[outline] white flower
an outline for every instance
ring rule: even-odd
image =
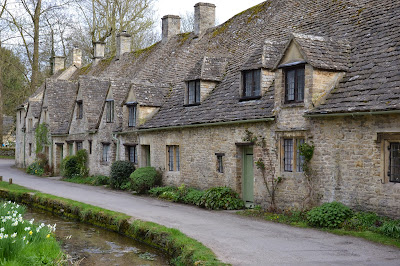
[[[33,224],[34,220],[33,218],[28,222],[31,224]]]
[[[18,235],[17,234],[16,232],[12,234],[11,237],[14,238]]]
[[[44,227],[45,225],[46,224],[42,223],[41,222],[40,227]]]
[[[40,231],[40,227],[36,229],[37,234],[39,231]]]
[[[26,231],[30,231],[32,229],[29,227],[25,227],[24,230]]]
[[[12,226],[17,226],[18,225],[18,221],[14,221],[16,222],[12,223]]]
[[[26,238],[26,236],[24,236],[23,239],[24,241]]]
[[[8,238],[8,234],[5,234],[4,237],[6,240]]]
[[[3,233],[0,233],[0,239],[3,239],[4,236]]]
[[[4,232],[5,230],[5,228],[4,227],[0,229],[0,232]]]

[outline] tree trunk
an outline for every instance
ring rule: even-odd
[[[33,38],[34,42],[33,56],[32,63],[32,68],[31,87],[30,85],[31,91],[34,91],[38,85],[39,77],[39,70],[40,72],[39,65],[39,26],[41,11],[41,0],[38,0],[33,17],[32,17],[34,28],[34,34]]]

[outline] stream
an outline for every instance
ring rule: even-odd
[[[29,208],[23,218],[29,220],[34,218],[34,223],[57,224],[55,233],[58,241],[60,242],[63,250],[68,255],[69,264],[76,263],[79,265],[97,265],[101,266],[122,265],[168,265],[168,256],[156,249],[139,242],[132,239],[107,230],[73,221],[63,219],[48,213],[30,209]]]

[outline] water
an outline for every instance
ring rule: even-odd
[[[65,220],[59,217],[54,216],[48,213],[37,211],[27,210],[24,218],[28,220],[34,218],[36,223],[57,224],[55,235],[60,242],[63,251],[69,255],[69,262],[81,265],[97,265],[101,266],[122,265],[168,265],[168,260],[167,256],[158,250],[143,244],[127,237],[122,236],[116,233],[99,228],[77,222]]]

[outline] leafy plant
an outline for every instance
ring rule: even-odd
[[[201,200],[203,196],[205,193],[204,191],[192,188],[189,188],[184,198],[183,197],[183,202],[187,204],[191,204],[199,206],[201,205]]]
[[[110,184],[112,188],[121,189],[126,189],[130,187],[130,175],[135,171],[135,167],[133,163],[128,161],[116,161],[111,165],[110,180]]]
[[[94,176],[95,181],[95,185],[99,186],[100,185],[109,185],[110,178],[108,176],[100,175],[96,175],[98,176]]]
[[[216,210],[220,209],[233,210],[240,209],[244,208],[244,204],[243,200],[241,200],[239,196],[235,191],[228,187],[215,187],[207,190],[202,197],[200,201],[200,206],[207,207],[205,208]]]
[[[345,226],[347,228],[357,230],[374,230],[383,223],[380,221],[383,219],[376,214],[377,213],[369,212],[356,212],[351,218],[346,221]]]
[[[315,147],[312,143],[311,145],[306,142],[300,145],[299,144],[299,149],[300,155],[304,157],[304,162],[302,166],[303,170],[303,173],[306,179],[308,189],[308,193],[305,198],[303,202],[303,210],[307,204],[312,206],[315,204],[316,198],[312,180],[313,175],[313,171],[311,166],[311,162],[314,152]]]
[[[60,167],[61,169],[61,175],[67,178],[81,177],[85,177],[88,176],[89,171],[87,167],[86,168],[88,155],[86,150],[83,149],[78,151],[76,155],[68,156],[64,158],[62,162]]]
[[[33,162],[31,165],[30,164],[26,170],[27,173],[33,175],[42,176],[44,173],[44,168],[38,163],[40,162]]]
[[[42,152],[45,145],[49,145],[50,144],[49,137],[48,138],[49,133],[47,125],[44,123],[38,125],[35,131],[36,149],[36,154]]]
[[[393,220],[391,221],[385,221],[382,226],[378,228],[378,232],[379,232],[384,235],[394,238],[400,239],[400,221],[398,220]]]
[[[352,216],[352,212],[350,208],[338,202],[332,202],[330,203],[325,203],[318,207],[312,208],[307,214],[307,221],[309,225],[317,227],[336,228],[341,227],[345,220]]]
[[[161,173],[157,172],[156,168],[150,167],[141,167],[143,168],[139,168],[130,175],[132,189],[138,193],[145,193],[150,189],[156,186],[161,184]]]
[[[177,188],[170,186],[167,186],[163,187],[154,187],[149,190],[148,193],[149,194],[152,196],[153,196],[157,197],[161,195],[165,192],[173,192],[177,190]]]

